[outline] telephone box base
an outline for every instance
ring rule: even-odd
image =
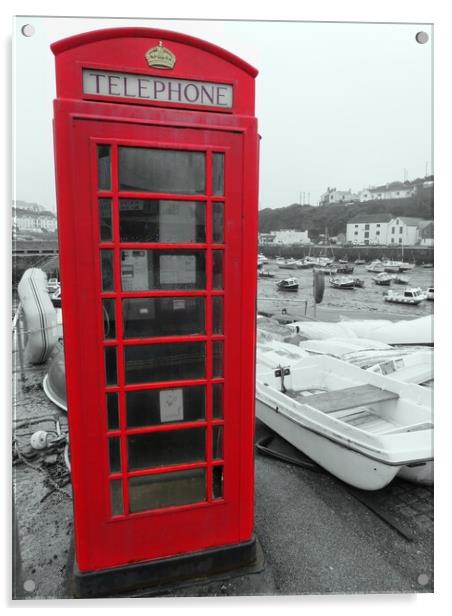
[[[131,591],[144,590],[166,585],[179,583],[183,581],[197,580],[228,572],[235,573],[240,569],[249,567],[256,563],[257,558],[256,539],[254,535],[251,540],[239,544],[224,546],[194,553],[178,555],[173,557],[91,572],[80,572],[74,560],[73,587],[75,596],[79,598],[101,597],[117,595]]]

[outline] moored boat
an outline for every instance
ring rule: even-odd
[[[279,268],[284,269],[297,269],[298,267],[297,262],[298,261],[292,258],[290,258],[278,263]]]
[[[298,291],[299,285],[298,280],[295,278],[286,278],[288,279],[283,279],[277,282],[277,287],[279,290],[286,291]]]
[[[368,372],[339,360],[325,356],[303,359],[289,367],[279,366],[275,371],[257,363],[256,390],[256,416],[273,430],[328,471],[340,479],[359,489],[376,490],[385,487],[406,467],[426,466],[433,461],[432,439],[433,429],[430,391],[417,385],[403,383],[381,375]]]
[[[356,264],[354,265],[363,265],[367,262],[363,259],[357,258],[354,263]]]
[[[401,262],[399,261],[392,261],[388,260],[388,261],[383,262],[383,267],[385,272],[390,273],[398,273],[401,271],[400,268]]]
[[[372,261],[366,268],[367,271],[375,273],[379,273],[384,272],[384,268],[383,264],[379,259]]]
[[[400,274],[396,274],[398,275],[394,275],[393,278],[394,283],[399,284],[404,284],[404,285],[409,283],[409,279],[407,277]]]
[[[275,276],[276,275],[272,272],[268,270],[263,269],[258,272],[258,276],[261,278],[274,278]]]
[[[355,289],[355,279],[351,277],[347,276],[337,276],[339,277],[330,278],[329,281],[331,287],[339,289]]]
[[[354,278],[354,286],[358,288],[363,288],[365,284],[365,281],[361,279],[357,278]]]
[[[420,289],[414,288],[405,290],[403,293],[400,293],[391,291],[387,292],[384,296],[384,300],[387,302],[412,305],[417,305],[426,299],[425,295],[421,293]]]
[[[337,273],[340,274],[352,274],[354,271],[354,267],[350,265],[346,264],[347,265],[341,265],[337,266]]]
[[[373,277],[374,282],[378,285],[381,285],[388,286],[391,284],[392,280],[392,276],[391,276],[385,272],[382,272]]]
[[[432,301],[434,301],[434,287],[431,287],[426,290],[426,299]]]

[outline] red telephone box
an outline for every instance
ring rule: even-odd
[[[53,106],[66,376],[74,502],[74,528],[77,575],[88,594],[108,587],[108,579],[117,587],[168,573],[191,564],[206,574],[214,562],[224,567],[229,555],[240,563],[254,559],[253,496],[254,366],[257,239],[258,139],[254,107],[254,81],[257,71],[241,59],[216,46],[183,34],[146,28],[120,28],[90,32],[56,42],[51,46],[56,58],[57,97]]]

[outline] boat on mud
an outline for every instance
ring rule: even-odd
[[[329,283],[331,287],[339,289],[343,289],[354,290],[356,285],[355,284],[355,279],[351,277],[347,276],[337,276],[339,277],[330,278]]]
[[[432,301],[434,301],[434,287],[431,287],[426,290],[426,299]]]
[[[340,264],[342,265],[338,265],[336,269],[337,274],[351,274],[354,272],[354,268],[352,265],[346,264]]]
[[[299,288],[299,283],[297,279],[295,278],[286,278],[288,279],[283,279],[277,282],[277,288],[282,291],[296,292]]]
[[[286,259],[283,261],[278,263],[279,268],[284,269],[298,269],[298,261],[292,258],[288,258],[290,259]]]
[[[394,278],[385,272],[381,272],[372,278],[377,285],[380,285],[389,286]]]
[[[354,278],[354,286],[357,288],[363,288],[365,284],[365,281],[361,279],[358,278]]]
[[[393,276],[393,282],[396,284],[402,284],[404,285],[409,283],[409,278],[400,274],[398,274]]]
[[[393,261],[389,260],[383,262],[383,267],[385,272],[390,273],[398,273],[401,271],[400,267],[402,262],[398,261]]]
[[[379,273],[384,272],[384,267],[382,261],[377,259],[377,260],[372,261],[366,268],[367,271],[373,273]]]
[[[402,293],[397,292],[393,291],[388,291],[384,296],[384,300],[387,302],[412,305],[418,305],[427,298],[418,288],[410,288],[412,289],[407,289]]]
[[[275,274],[269,270],[263,269],[258,271],[258,276],[261,278],[274,278],[275,276]]]
[[[257,361],[256,390],[256,417],[278,434],[340,480],[360,489],[377,490],[386,486],[400,473],[407,472],[411,479],[428,475],[433,463],[433,427],[430,390],[416,385],[403,383],[379,374],[375,374],[330,357],[305,358],[289,367],[281,366],[271,369]]]

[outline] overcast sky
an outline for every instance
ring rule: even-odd
[[[282,207],[298,201],[316,203],[328,186],[351,191],[396,180],[413,179],[432,172],[432,32],[430,26],[399,24],[210,21],[70,18],[33,18],[16,18],[15,52],[15,199],[38,203],[55,210],[52,127],[52,101],[55,95],[54,58],[49,47],[53,41],[81,32],[120,25],[157,27],[187,33],[212,42],[240,56],[259,70],[256,85],[256,111],[261,136],[259,208]],[[28,23],[35,27],[35,34],[28,39],[21,34],[21,26]],[[414,36],[422,29],[431,37],[427,44],[419,45]]]

